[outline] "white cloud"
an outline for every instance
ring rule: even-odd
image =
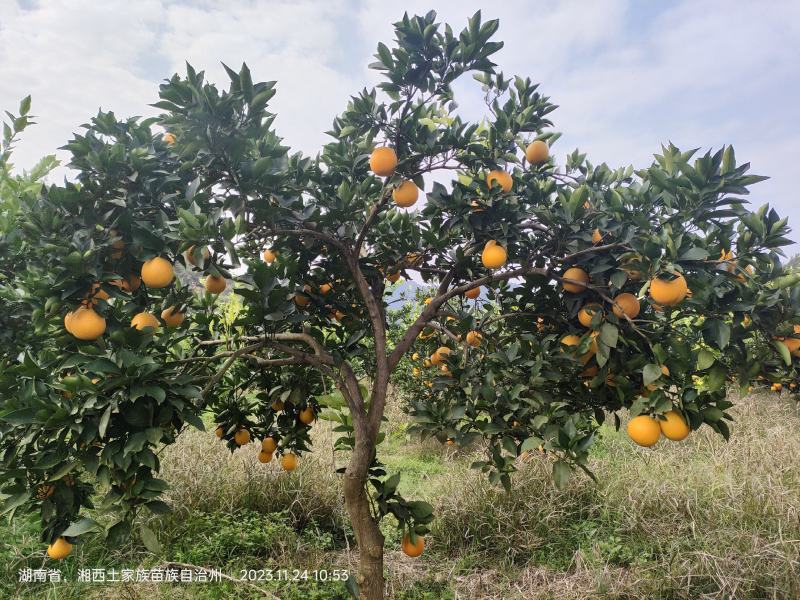
[[[596,162],[647,164],[662,142],[671,140],[683,148],[734,143],[739,159],[752,161],[754,170],[774,178],[754,188],[754,202],[770,201],[797,223],[800,213],[794,200],[793,170],[800,143],[800,80],[796,58],[800,53],[800,4],[792,0],[758,3],[699,0],[662,4],[614,0],[600,2],[512,0],[491,5],[473,0],[441,3],[410,0],[401,9],[388,3],[347,1],[168,0],[106,0],[41,0],[28,10],[21,8],[22,0],[4,0],[0,37],[5,59],[0,63],[0,107],[14,110],[19,99],[31,92],[40,124],[28,131],[15,159],[23,167],[62,144],[101,106],[123,115],[147,113],[157,94],[157,83],[190,62],[218,84],[228,85],[220,60],[235,68],[246,60],[256,80],[278,79],[278,93],[271,105],[279,132],[293,148],[315,155],[334,116],[362,86],[375,84],[381,76],[367,69],[377,42],[393,39],[392,23],[406,11],[422,14],[438,3],[439,16],[459,31],[472,13],[481,7],[484,19],[501,18],[499,38],[507,44],[495,57],[504,72],[531,76],[560,108],[553,115],[557,130],[565,132],[555,150],[560,157],[578,145]],[[482,110],[479,87],[469,80],[457,88],[462,113],[476,117]]]

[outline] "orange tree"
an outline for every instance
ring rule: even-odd
[[[379,87],[356,94],[328,132],[332,139],[314,159],[290,153],[273,130],[267,107],[275,82],[253,82],[247,67],[228,71],[231,86],[221,92],[191,67],[160,86],[159,118],[122,120],[102,111],[66,145],[76,181],[21,196],[17,222],[23,238],[3,249],[14,289],[12,328],[25,335],[23,348],[3,352],[0,473],[5,512],[38,511],[51,558],[67,556],[76,538],[101,526],[80,514],[102,492],[102,506],[118,510],[105,532],[112,544],[129,535],[138,511],[164,512],[158,452],[187,426],[202,428],[201,412],[214,413],[217,433],[232,449],[257,441],[259,459],[292,471],[312,447],[309,431],[322,406],[331,406],[347,461],[341,484],[361,556],[356,582],[362,598],[381,598],[384,590],[382,517],[392,513],[404,531],[402,549],[412,557],[422,552],[432,507],[397,494],[398,474],[387,475],[376,454],[392,375],[411,369],[438,369],[409,405],[420,429],[455,443],[484,441],[488,476],[508,487],[517,456],[538,446],[554,453],[557,484],[584,461],[600,422],[624,408],[636,417],[628,432],[642,445],[655,445],[662,433],[677,440],[704,424],[727,436],[726,380],[744,383],[759,375],[779,380],[792,370],[793,323],[800,323],[795,277],[785,275],[778,257],[789,228],[771,209],[747,210],[747,186],[761,180],[736,163],[732,147],[699,156],[667,146],[650,167],[637,171],[592,165],[576,150],[560,169],[549,156],[555,139],[548,116],[555,108],[528,78],[508,78],[494,69],[496,21],[482,23],[479,12],[457,36],[431,13],[398,21],[394,48],[379,44],[374,67],[386,77]],[[388,336],[386,288],[402,275],[427,283],[430,300]],[[478,124],[459,118],[451,84],[470,72],[483,89],[488,116]],[[218,295],[228,287],[244,304],[229,332],[218,314]],[[191,290],[187,271],[203,275],[205,290]],[[139,528],[144,544],[158,546],[152,530]]]

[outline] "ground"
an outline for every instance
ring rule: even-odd
[[[605,426],[590,463],[598,483],[579,473],[564,491],[556,491],[549,477],[550,458],[536,453],[522,464],[510,494],[489,484],[481,473],[469,469],[474,453],[408,438],[400,411],[390,413],[389,432],[380,454],[391,470],[403,472],[402,493],[434,504],[438,516],[422,559],[412,560],[399,553],[399,537],[391,523],[386,523],[388,588],[392,598],[408,600],[461,598],[548,599],[645,599],[800,598],[800,407],[792,398],[764,393],[742,398],[737,405],[730,443],[704,429],[681,443],[660,442],[654,450],[637,449],[623,434]],[[45,559],[36,521],[0,522],[0,598],[206,599],[278,597],[282,599],[348,599],[343,583],[305,581],[202,584],[76,584],[78,569],[155,567],[170,562],[213,567],[237,579],[241,569],[292,569],[315,571],[356,568],[352,539],[333,470],[329,423],[321,421],[315,427],[316,456],[304,457],[299,471],[287,476],[276,464],[260,465],[254,443],[231,455],[212,433],[189,431],[163,455],[164,476],[171,485],[168,500],[175,509],[172,515],[151,519],[150,525],[158,534],[165,553],[157,558],[134,540],[127,546],[109,550],[97,538],[87,537],[66,561],[57,564]],[[59,567],[68,584],[18,584],[19,568]]]

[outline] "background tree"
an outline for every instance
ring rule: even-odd
[[[39,510],[50,557],[66,557],[75,538],[100,526],[78,514],[101,492],[103,507],[119,509],[105,533],[113,544],[129,534],[138,510],[164,511],[158,452],[188,425],[202,428],[201,412],[215,414],[217,435],[233,449],[258,439],[260,458],[291,471],[311,447],[310,428],[324,405],[339,423],[337,447],[348,457],[341,484],[361,556],[357,584],[364,599],[384,596],[382,517],[393,514],[404,532],[403,551],[414,557],[422,551],[432,508],[397,494],[398,474],[388,475],[376,455],[391,377],[427,360],[439,370],[410,407],[421,428],[455,444],[486,441],[487,459],[477,465],[508,488],[516,458],[534,447],[553,452],[555,481],[562,484],[573,465],[583,466],[599,422],[626,409],[636,418],[628,431],[640,445],[655,445],[662,433],[677,439],[704,424],[727,436],[726,381],[734,376],[741,385],[762,373],[784,378],[798,345],[791,323],[800,323],[794,275],[786,278],[778,256],[790,229],[768,206],[751,213],[742,198],[761,177],[749,175],[729,147],[702,156],[667,145],[649,168],[638,171],[591,164],[576,150],[559,170],[548,152],[557,139],[548,116],[555,108],[530,80],[497,73],[490,58],[502,45],[491,40],[499,25],[476,14],[458,36],[431,13],[398,21],[394,48],[379,44],[374,67],[386,81],[353,97],[330,131],[332,139],[314,159],[290,153],[273,130],[267,104],[275,93],[275,82],[253,82],[248,68],[227,69],[231,86],[221,92],[191,67],[161,85],[158,119],[120,119],[102,111],[67,145],[76,182],[22,194],[17,221],[28,245],[38,248],[12,275],[26,294],[13,308],[30,314],[34,336],[1,374],[4,397],[0,421],[0,471],[6,511]],[[387,291],[400,275],[421,280],[432,292],[404,328],[387,319]],[[451,84],[470,71],[484,91],[488,116],[477,124],[458,116]],[[216,310],[218,296],[230,283],[244,305],[232,322]],[[174,277],[176,264],[204,276],[205,294],[195,294]],[[157,551],[156,534],[140,526],[143,543]]]

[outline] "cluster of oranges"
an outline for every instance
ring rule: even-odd
[[[89,288],[79,306],[65,315],[64,326],[68,333],[83,341],[95,341],[106,332],[106,319],[95,311],[98,300],[109,301],[110,297],[99,282],[94,282]],[[139,274],[132,273],[126,278],[109,281],[109,285],[116,287],[126,293],[135,293],[143,282],[150,289],[162,289],[170,286],[175,277],[172,263],[164,257],[156,256],[145,261],[142,265]],[[176,306],[169,306],[161,312],[161,322],[154,313],[146,311],[139,312],[132,317],[130,326],[138,330],[155,332],[160,326],[162,321],[168,328],[180,328],[187,315]],[[212,294],[220,294],[226,287],[225,278],[209,274],[204,281],[205,289]],[[120,239],[112,243],[112,258],[120,259],[126,246]],[[184,252],[187,263],[197,267],[197,262],[193,257],[194,245]],[[205,262],[210,254],[207,248],[203,248],[201,253]],[[118,232],[111,230],[112,235],[119,236]]]
[[[260,449],[257,459],[264,464],[271,462],[274,454],[278,446],[277,440],[271,436],[267,436],[262,440]],[[296,454],[289,452],[285,452],[281,455],[280,462],[282,467],[285,471],[290,472],[295,470],[299,464],[299,458]],[[237,427],[234,432],[233,440],[236,445],[240,447],[244,446],[250,443],[252,439],[250,431],[245,427]],[[312,424],[316,416],[312,407],[308,406],[299,411],[297,418],[303,424],[307,426]],[[220,425],[215,429],[215,434],[218,439],[222,439],[225,435],[225,428]],[[285,408],[282,402],[277,401],[271,405],[274,411],[279,412]]]

